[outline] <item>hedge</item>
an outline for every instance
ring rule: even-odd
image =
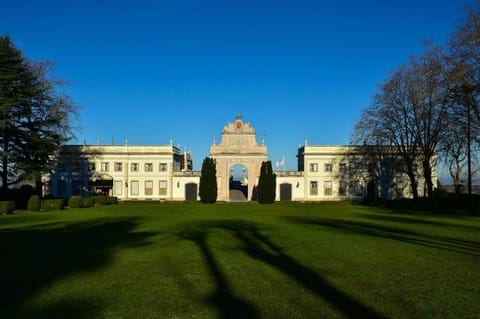
[[[71,196],[68,201],[68,206],[71,208],[79,208],[83,207],[83,198],[80,196]]]
[[[41,209],[46,210],[62,210],[64,206],[64,199],[45,199],[41,201]]]
[[[37,195],[32,195],[28,201],[27,207],[28,211],[35,212],[39,211],[41,207],[41,201],[39,196]]]
[[[14,201],[0,201],[0,214],[7,215],[5,214],[10,214],[14,211],[16,206]]]
[[[99,205],[108,205],[117,204],[117,197],[101,195],[102,196],[97,196],[95,199],[95,203]]]
[[[83,198],[83,207],[93,207],[95,204],[95,198],[93,197],[85,197],[87,198]]]

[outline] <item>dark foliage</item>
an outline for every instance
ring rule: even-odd
[[[95,204],[95,198],[93,197],[85,197],[87,198],[83,198],[83,207],[93,207]]]
[[[270,204],[275,201],[276,191],[276,175],[273,173],[271,161],[266,161],[262,163],[259,181],[257,190],[258,192],[258,199],[259,203],[266,204]]]
[[[5,201],[14,201],[16,206],[16,209],[27,209],[28,200],[29,200],[31,196],[35,194],[35,192],[34,188],[30,185],[24,185],[17,189],[9,189],[5,191],[2,191],[0,196],[0,200]]]
[[[55,163],[55,158],[51,156],[66,142],[73,136],[71,126],[71,117],[76,115],[75,105],[71,102],[68,96],[59,91],[59,87],[63,83],[47,75],[52,69],[52,63],[32,61],[24,57],[22,51],[17,49],[8,36],[0,36],[0,149],[1,153],[0,172],[2,191],[8,190],[9,186],[19,181],[26,180],[35,181],[37,194],[41,196],[41,177],[43,173],[48,173]]]
[[[29,211],[34,212],[39,211],[41,207],[41,203],[40,198],[38,195],[32,195],[29,200],[28,203],[28,207],[27,207]]]
[[[203,162],[200,180],[199,192],[200,198],[202,203],[215,203],[217,199],[217,191],[216,168],[216,163],[214,159],[206,157]]]
[[[95,197],[95,203],[99,205],[113,205],[118,203],[118,201],[117,197],[111,196],[102,195],[100,196]]]
[[[44,210],[61,210],[64,208],[65,204],[65,199],[45,199],[41,201],[41,209]]]
[[[14,209],[15,211],[15,206],[16,206],[14,201],[0,201],[0,214],[4,215],[13,213]]]
[[[80,196],[71,196],[68,201],[68,204],[70,208],[79,208],[83,207],[83,198]]]

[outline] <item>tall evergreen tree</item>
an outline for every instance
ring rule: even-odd
[[[217,190],[216,167],[216,163],[214,159],[206,157],[202,164],[202,168],[200,180],[199,193],[202,203],[215,203],[217,199]]]
[[[276,175],[273,173],[271,161],[264,161],[261,166],[261,170],[258,185],[258,199],[260,203],[265,204],[269,204],[275,202],[276,192]]]
[[[53,156],[61,145],[73,137],[71,118],[77,114],[76,107],[67,96],[60,93],[57,88],[63,83],[47,75],[51,69],[50,63],[28,61],[7,36],[0,36],[0,149],[1,153],[0,176],[2,180],[2,190],[7,190],[9,185],[24,179],[35,181],[37,185],[37,192],[41,192],[41,175],[50,171],[53,164]]]

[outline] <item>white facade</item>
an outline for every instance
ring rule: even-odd
[[[116,197],[120,200],[198,200],[200,172],[192,170],[191,154],[185,151],[182,155],[179,148],[172,145],[130,145],[127,142],[123,145],[66,145],[61,149],[57,170],[44,178],[44,194],[56,197],[68,197],[74,195],[104,194]],[[357,200],[367,197],[399,198],[412,196],[407,176],[403,173],[393,172],[387,176],[379,176],[366,169],[366,158],[361,151],[361,146],[329,146],[309,145],[305,144],[297,151],[298,171],[276,171],[276,201],[312,201]],[[235,122],[226,124],[223,131],[221,144],[217,144],[215,137],[209,155],[217,161],[217,171],[218,201],[229,201],[232,191],[233,167],[240,163],[248,174],[237,186],[242,189],[246,200],[255,200],[254,190],[257,185],[261,164],[268,159],[264,138],[258,145],[254,128],[248,123],[243,123],[241,116],[237,116]],[[418,178],[418,191],[420,197],[424,194],[422,178]],[[434,164],[433,179],[436,188],[436,168]]]
[[[383,171],[383,175],[369,166],[373,159],[365,157],[365,147],[352,145],[346,146],[331,146],[305,145],[298,149],[298,171],[304,171],[304,180],[303,197],[305,201],[353,200],[359,200],[366,197],[375,198],[380,197],[389,199],[408,198],[412,197],[408,176],[404,173],[392,168],[389,174]],[[419,196],[423,196],[425,192],[423,188],[423,178],[419,169],[416,174],[418,183],[417,189]],[[382,161],[391,161],[398,160],[398,154],[383,155]],[[437,175],[436,167],[434,164],[432,179],[436,188]],[[376,161],[380,160],[381,148],[371,148],[377,155]]]
[[[173,175],[192,170],[191,155],[188,153],[180,154],[180,150],[172,145],[126,145],[67,145],[63,147],[59,157],[60,161],[55,172],[44,178],[44,194],[50,194],[57,197],[68,197],[72,195],[103,194],[116,197],[120,200],[158,200],[185,199],[185,194],[179,194],[180,185],[184,186],[189,182],[198,184],[199,176],[185,176],[180,180]]]

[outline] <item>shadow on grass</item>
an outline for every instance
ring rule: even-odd
[[[100,219],[95,221],[61,224],[55,223],[26,228],[4,229],[0,230],[0,254],[1,258],[0,281],[0,318],[16,317],[28,307],[28,301],[43,289],[47,288],[60,279],[87,271],[91,271],[108,265],[113,254],[121,247],[135,247],[149,244],[146,239],[154,233],[133,232],[138,224],[134,219]],[[56,302],[50,305],[43,305],[42,309],[27,309],[33,318],[64,318],[66,313],[74,310],[75,315],[83,314],[87,317],[101,301],[92,301],[86,298],[84,303],[79,304],[69,303],[68,298],[63,302]]]
[[[480,227],[472,226],[474,225],[460,225],[430,220],[426,220],[420,216],[418,218],[414,218],[403,216],[398,216],[385,214],[385,211],[380,213],[372,214],[357,214],[355,215],[367,219],[390,222],[395,222],[409,224],[431,225],[436,226],[449,227],[454,228],[458,228],[470,231],[480,231]]]
[[[182,238],[194,242],[200,250],[210,273],[214,280],[216,285],[216,289],[214,293],[207,298],[206,302],[214,306],[218,309],[220,318],[257,318],[259,317],[258,313],[252,305],[245,301],[235,296],[225,275],[222,271],[207,243],[207,238],[210,231],[214,227],[214,224],[204,223],[200,223],[193,225],[185,225],[177,234]]]
[[[301,264],[284,252],[282,248],[272,242],[268,237],[261,234],[256,224],[238,220],[230,220],[228,221],[215,221],[184,225],[177,234],[181,237],[195,242],[198,246],[212,275],[216,282],[217,290],[209,300],[219,309],[222,318],[253,318],[258,317],[252,305],[238,299],[232,295],[231,290],[225,276],[213,259],[212,254],[207,244],[207,237],[210,231],[215,228],[226,230],[234,235],[243,246],[243,251],[249,256],[266,264],[288,276],[307,289],[326,301],[338,311],[348,318],[385,318],[381,315],[336,288],[313,270]]]
[[[308,218],[293,216],[285,217],[288,221],[302,224],[306,224],[319,226],[340,231],[393,240],[421,246],[474,256],[480,256],[480,242],[453,238],[420,233],[388,226],[380,225],[368,222],[352,221],[324,218]]]
[[[83,298],[79,300],[67,299],[68,300],[63,299],[60,301],[56,301],[50,304],[40,306],[34,309],[24,309],[20,312],[17,312],[14,318],[21,318],[25,319],[30,318],[34,319],[38,318],[61,319],[67,318],[70,319],[98,318],[100,314],[101,307],[99,306],[100,302],[91,298]]]

